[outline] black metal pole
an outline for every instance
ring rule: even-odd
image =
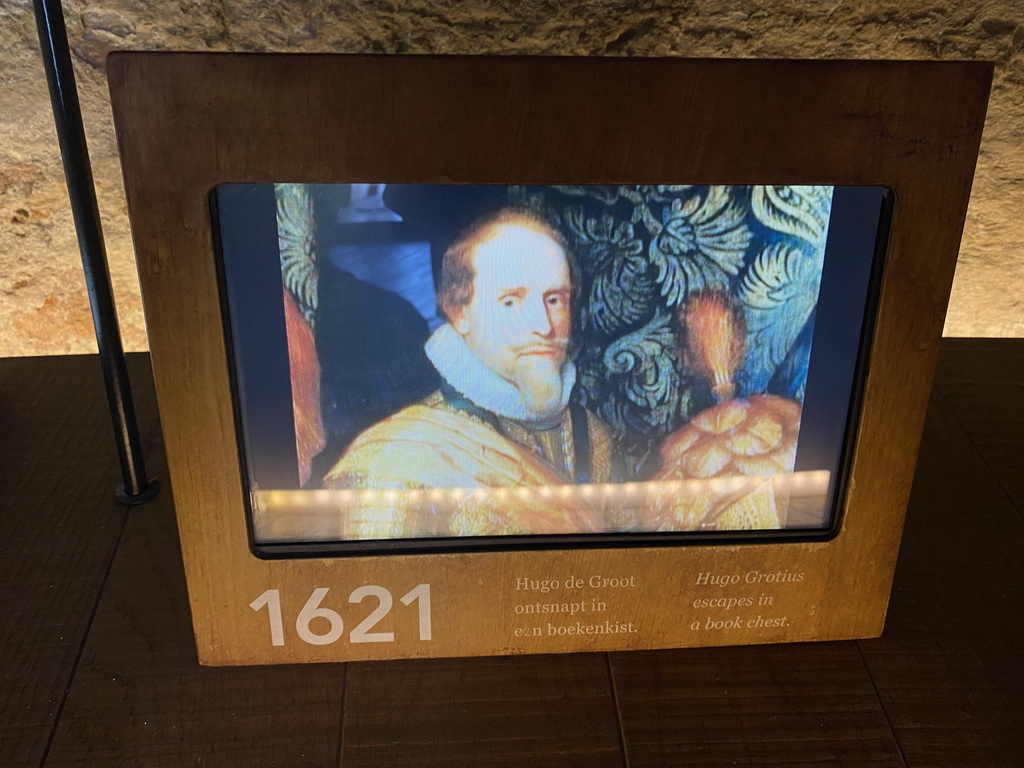
[[[116,492],[117,501],[128,505],[141,504],[155,496],[158,484],[147,476],[112,292],[101,226],[74,73],[60,0],[34,0],[34,9],[43,61],[48,83],[55,122],[86,281],[123,479]]]

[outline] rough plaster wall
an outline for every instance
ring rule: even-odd
[[[685,0],[678,2],[547,0],[416,0],[412,2],[358,2],[354,0],[176,0],[68,0],[64,2],[125,345],[128,350],[146,349],[146,341],[103,67],[104,56],[111,49],[440,53],[494,53],[724,57],[987,59],[997,63],[994,87],[945,333],[949,335],[1024,336],[1024,148],[1024,3],[1018,0],[964,3],[953,0],[882,0],[842,3],[813,0]],[[29,0],[0,0],[0,356],[85,352],[94,350],[90,317]]]

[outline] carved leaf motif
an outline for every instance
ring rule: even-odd
[[[306,321],[313,327],[318,299],[318,270],[315,246],[315,229],[312,200],[306,184],[276,184],[275,190],[279,247],[284,285],[294,297]]]
[[[647,265],[642,255],[643,247],[641,241],[636,237],[633,224],[629,222],[618,222],[609,214],[596,218],[586,218],[581,210],[567,211],[566,222],[572,235],[576,249],[581,258],[594,272],[587,301],[584,307],[584,321],[606,333],[636,323],[649,311],[650,282],[647,276]]]
[[[587,318],[594,327],[606,332],[611,332],[634,324],[645,316],[650,309],[651,284],[646,275],[646,264],[635,259],[623,259],[613,264],[610,270],[595,276],[591,289],[587,310]]]
[[[748,352],[743,372],[744,389],[749,392],[763,391],[778,367],[786,357],[807,321],[817,302],[820,274],[815,266],[813,258],[797,247],[784,243],[777,243],[764,249],[757,257],[742,281],[740,288],[740,297],[745,306],[745,316],[748,332]]]
[[[650,242],[649,260],[658,269],[655,279],[661,287],[661,294],[669,307],[677,306],[692,292],[711,287],[726,288],[730,278],[738,274],[743,264],[744,254],[753,236],[744,221],[745,209],[731,199],[729,188],[724,186],[710,186],[705,197],[695,196],[684,201],[680,198],[674,199],[665,213],[663,230]]]
[[[668,314],[658,314],[645,326],[616,340],[604,351],[603,362],[608,375],[612,380],[621,377],[623,395],[634,407],[629,414],[620,412],[615,415],[617,419],[635,424],[638,420],[661,430],[668,427],[678,408],[679,379],[675,366],[675,337]]]
[[[588,197],[594,199],[607,206],[612,206],[618,201],[620,194],[622,188],[613,186],[588,186],[566,185],[556,185],[552,188],[567,195],[578,197]]]
[[[609,423],[621,448],[635,468],[654,454],[662,437],[686,422],[694,410],[706,405],[710,394],[679,358],[674,332],[676,312],[694,291],[715,288],[741,301],[748,334],[746,355],[736,378],[741,392],[800,392],[806,375],[806,339],[812,331],[831,202],[830,187],[747,187],[664,185],[601,187],[562,187],[539,192],[555,212],[580,259],[582,290],[578,366],[587,404]]]
[[[756,218],[767,226],[779,232],[794,235],[819,248],[824,246],[831,209],[832,187],[824,186],[756,186],[752,187],[751,206]]]
[[[618,257],[626,258],[638,256],[642,250],[642,244],[635,234],[633,225],[629,222],[621,221],[617,223],[612,215],[606,214],[597,218],[587,218],[581,209],[574,209],[566,212],[566,222],[579,249],[581,258],[587,260],[597,268],[603,268]]]
[[[691,189],[693,185],[656,185],[655,188],[659,194],[672,194],[685,192]]]

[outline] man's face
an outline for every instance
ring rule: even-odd
[[[479,359],[489,368],[519,389],[529,409],[539,416],[550,416],[557,413],[561,400],[562,370],[566,361],[570,327],[571,278],[565,251],[549,236],[520,223],[498,225],[489,238],[475,247],[472,255],[475,274],[472,299],[452,320],[452,325]]]

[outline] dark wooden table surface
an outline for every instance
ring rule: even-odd
[[[118,478],[97,357],[0,359],[0,766],[585,766],[950,766],[1024,766],[1024,340],[945,340],[933,393],[885,633],[880,639],[851,642],[603,654],[252,668],[201,668],[197,663],[147,356],[131,359],[150,471],[166,482],[156,502],[128,512],[112,498]]]

